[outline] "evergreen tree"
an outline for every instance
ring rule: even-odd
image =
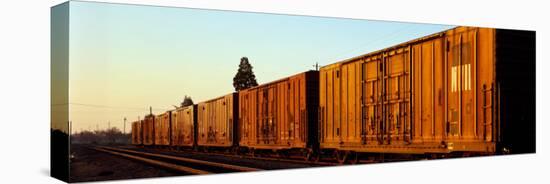
[[[255,76],[252,70],[253,67],[250,64],[247,57],[242,57],[240,62],[238,71],[233,79],[233,85],[236,91],[238,91],[252,87],[257,86],[258,86]]]
[[[194,104],[190,96],[185,95],[184,99],[181,104],[181,107],[184,107],[189,106]]]

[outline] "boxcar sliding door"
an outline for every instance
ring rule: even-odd
[[[380,59],[374,59],[362,63],[362,106],[362,122],[364,125],[362,129],[365,135],[363,142],[365,144],[368,142],[375,141],[381,143],[381,126],[382,122],[381,118],[382,116],[381,111],[382,107],[381,90],[381,72],[379,66],[382,66]]]
[[[410,128],[410,61],[409,48],[401,48],[384,54],[381,75],[382,77],[381,90],[382,98],[381,96],[382,107],[381,112],[384,118],[383,120],[382,127],[383,132],[381,140],[387,144],[389,144],[393,141],[398,141],[409,140]]]

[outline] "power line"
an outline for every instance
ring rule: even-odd
[[[332,57],[327,57],[327,60],[334,60],[339,58],[337,57],[340,57],[356,51],[360,49],[363,49],[367,47],[372,45],[377,44],[381,41],[388,40],[399,34],[404,33],[402,32],[407,31],[415,27],[414,23],[413,25],[409,25],[403,28],[390,33],[379,37],[378,38],[373,40],[369,40],[367,43],[361,44],[353,49],[349,49],[343,52],[341,52],[338,54],[336,54]]]
[[[101,108],[106,108],[119,109],[123,109],[140,110],[146,110],[149,108],[131,107],[116,106],[100,105],[95,104],[77,103],[65,103],[61,104],[53,104],[50,106],[68,105],[73,105],[90,107]],[[158,110],[165,110],[163,111],[173,110],[171,109],[157,108],[153,108],[153,109]]]

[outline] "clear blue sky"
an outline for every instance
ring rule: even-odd
[[[259,83],[263,83],[308,70],[317,62],[321,65],[328,64],[383,48],[426,35],[448,29],[453,26],[391,22],[266,14],[162,7],[113,4],[72,1],[70,7],[70,103],[90,104],[95,106],[70,105],[71,119],[73,123],[73,130],[95,129],[97,124],[104,129],[111,120],[111,126],[122,128],[122,118],[127,117],[129,122],[148,112],[147,108],[152,105],[156,113],[162,112],[180,103],[184,95],[190,95],[195,103],[233,92],[232,79],[236,72],[241,57],[245,56],[249,58]]]

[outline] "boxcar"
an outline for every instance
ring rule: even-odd
[[[170,133],[171,111],[166,112],[159,115],[155,116],[155,138],[154,142],[156,146],[169,146],[170,144]]]
[[[194,123],[196,118],[196,105],[190,105],[192,106],[182,107],[178,108],[172,111],[171,126],[171,136],[172,146],[181,147],[190,147],[194,146],[195,140],[195,136],[194,131],[195,127]]]
[[[139,121],[132,122],[132,134],[131,132],[132,140],[132,144],[135,145],[140,145],[142,144],[142,140],[143,134],[141,126],[142,126],[141,121],[137,120]]]
[[[458,27],[449,30],[414,40],[392,47],[322,67],[320,71],[320,140],[320,147],[324,150],[344,150],[348,153],[366,152],[387,153],[409,153],[416,154],[461,152],[494,153],[501,138],[501,128],[504,123],[501,115],[502,109],[507,109],[507,128],[514,127],[523,135],[511,135],[507,137],[529,137],[534,136],[534,111],[534,94],[534,74],[528,74],[534,71],[534,33],[469,27]],[[524,103],[518,102],[511,106],[501,106],[501,100],[510,102],[519,97],[514,95],[523,95]],[[505,40],[516,40],[517,46],[509,45],[498,45]],[[500,97],[501,90],[507,90],[507,97]],[[507,53],[516,57],[498,57]],[[516,36],[505,39],[503,35]],[[517,81],[525,81],[524,86]],[[520,69],[524,71],[514,71],[514,68]],[[518,142],[517,147],[522,147]],[[516,122],[512,120],[524,120]]]
[[[233,131],[236,126],[237,111],[236,110],[238,102],[237,99],[238,98],[237,93],[232,93],[227,95],[199,103],[197,106],[197,145],[204,147],[231,147],[236,145],[237,135]]]
[[[239,91],[239,118],[240,146],[256,149],[265,149],[280,150],[300,148],[312,148],[317,142],[317,118],[318,96],[318,71],[309,71],[289,77],[251,88]]]
[[[154,145],[155,133],[155,126],[154,121],[155,123],[155,116],[152,114],[148,114],[150,115],[146,115],[142,121],[143,140],[143,145],[148,145],[146,146]]]

